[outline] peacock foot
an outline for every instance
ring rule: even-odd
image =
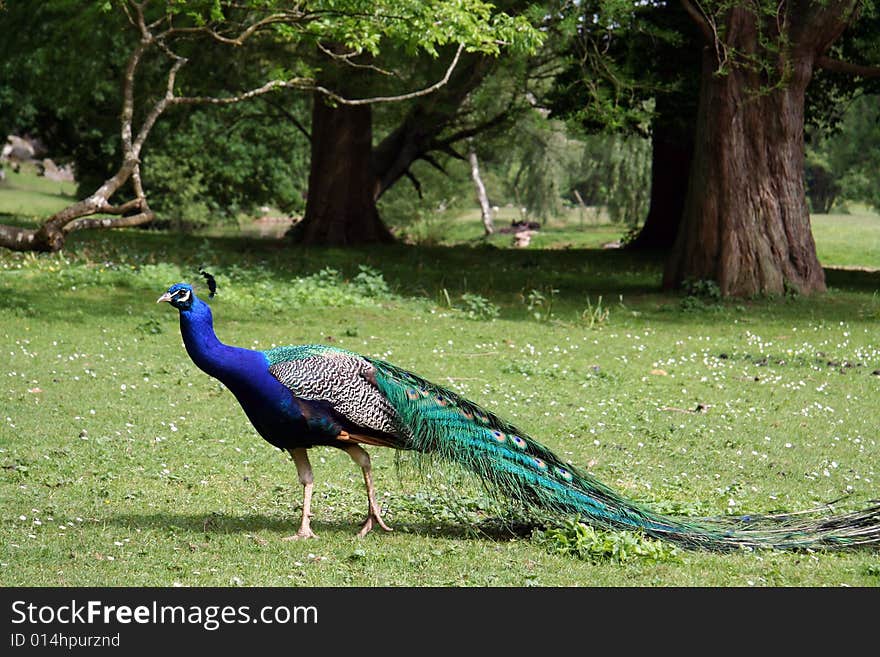
[[[387,532],[393,531],[382,519],[378,514],[370,513],[357,535],[360,539],[363,537],[377,525]]]
[[[288,541],[315,538],[319,537],[311,530],[310,523],[310,519],[313,514],[309,513],[304,517],[298,532],[291,536],[285,537],[281,540]]]
[[[316,534],[309,528],[300,528],[296,534],[282,538],[282,540],[287,541],[299,540],[303,539],[318,538],[317,534]]]

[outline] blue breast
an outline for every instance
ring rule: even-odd
[[[281,449],[325,443],[338,433],[331,424],[314,416],[311,420],[304,415],[303,410],[311,410],[311,406],[298,401],[287,387],[280,383],[269,371],[269,362],[264,352],[225,345],[221,343],[214,333],[212,315],[208,305],[196,298],[191,308],[180,312],[181,332],[187,352],[198,367],[224,384],[233,393],[258,433],[271,444]]]

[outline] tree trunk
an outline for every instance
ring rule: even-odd
[[[647,65],[647,71],[658,88],[655,98],[655,111],[651,126],[652,142],[651,196],[649,210],[642,228],[638,235],[626,245],[626,249],[669,253],[674,245],[682,219],[694,146],[694,129],[698,108],[703,38],[679,3],[664,3],[651,10],[651,18],[661,32],[666,30],[680,34],[682,39],[674,43],[658,40],[654,52],[654,60]]]
[[[492,212],[485,186],[482,179],[479,168],[479,164],[476,151],[471,141],[469,147],[468,158],[471,170],[471,176],[474,183],[477,199],[481,209],[481,218],[486,236],[494,233],[494,226]]]
[[[803,54],[791,56],[788,80],[769,91],[760,89],[761,80],[746,68],[735,67],[723,75],[717,75],[714,53],[710,47],[705,50],[692,170],[680,231],[665,271],[664,288],[679,287],[685,280],[715,280],[726,297],[782,293],[791,290],[804,294],[825,291],[824,273],[816,255],[804,187],[804,147],[803,138],[804,94],[812,72],[812,58]]]
[[[674,245],[682,218],[687,191],[691,160],[693,155],[693,125],[685,127],[674,126],[660,118],[652,128],[652,166],[650,207],[643,226],[638,235],[625,248],[632,250],[657,251],[668,252]]]
[[[298,242],[313,245],[343,245],[394,242],[393,235],[381,220],[376,207],[376,179],[371,166],[372,140],[372,113],[369,105],[350,106],[346,105],[330,106],[321,94],[314,97],[311,137],[311,161],[305,217],[295,228],[293,235]]]

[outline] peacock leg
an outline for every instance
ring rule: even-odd
[[[375,499],[375,491],[372,479],[371,470],[371,461],[368,453],[361,447],[355,444],[346,447],[345,450],[357,465],[358,464],[362,469],[368,497],[368,516],[362,527],[358,533],[358,537],[363,537],[376,525],[387,531],[392,531],[381,518],[381,511]]]
[[[297,466],[298,477],[300,482],[304,488],[304,492],[301,524],[298,532],[294,535],[286,537],[282,540],[295,540],[307,538],[317,538],[317,536],[311,529],[310,524],[310,520],[313,515],[311,512],[311,502],[313,490],[313,475],[306,448],[295,448],[288,450]]]

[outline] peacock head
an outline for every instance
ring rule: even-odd
[[[186,283],[176,283],[169,288],[164,294],[157,299],[157,303],[164,302],[168,302],[173,306],[179,310],[189,310],[192,306],[195,297],[192,286]]]

